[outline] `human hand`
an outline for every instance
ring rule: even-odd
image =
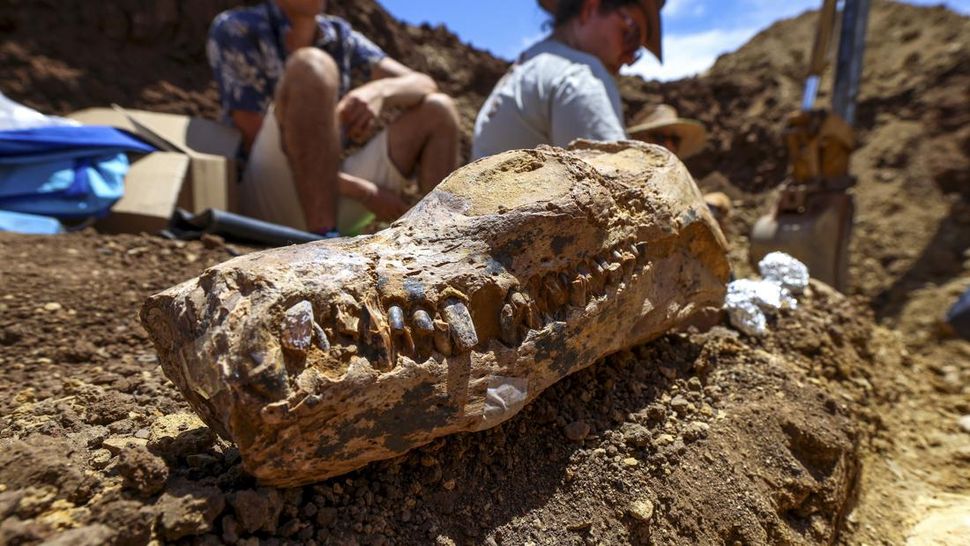
[[[340,125],[343,129],[345,135],[355,142],[362,143],[370,137],[375,123],[383,107],[383,96],[379,93],[364,86],[349,91],[337,104],[336,112]]]
[[[397,193],[380,187],[375,186],[375,191],[363,201],[364,206],[368,208],[379,220],[390,221],[397,219],[406,212],[410,208],[401,198]]]

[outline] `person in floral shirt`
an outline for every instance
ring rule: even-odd
[[[399,192],[408,178],[415,175],[422,191],[428,192],[458,165],[458,115],[452,100],[428,76],[412,70],[393,59],[342,19],[324,14],[327,0],[268,0],[254,6],[229,10],[218,15],[210,28],[207,52],[220,93],[223,120],[240,129],[249,158],[241,185],[241,205],[243,214],[317,233],[339,232],[354,235],[375,217],[389,221],[408,209]],[[375,129],[381,113],[391,107],[404,112],[381,131]],[[361,73],[367,82],[351,89],[351,77]],[[345,158],[344,149],[353,144],[361,147]]]

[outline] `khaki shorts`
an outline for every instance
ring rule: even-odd
[[[282,150],[279,127],[272,106],[267,113],[253,146],[247,167],[240,186],[240,205],[243,214],[271,222],[303,230],[308,229],[287,159]],[[392,163],[388,154],[387,131],[383,129],[354,154],[343,160],[340,171],[368,180],[386,189],[400,193],[407,180]],[[338,229],[342,235],[356,235],[375,218],[360,202],[340,196],[338,206]]]

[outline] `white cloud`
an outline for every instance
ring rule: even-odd
[[[668,0],[665,4],[662,10],[662,14],[664,18],[672,17],[677,17],[683,14],[683,10],[690,0]]]
[[[732,30],[723,30],[717,29],[687,34],[666,35],[663,40],[664,62],[661,66],[652,55],[644,54],[643,58],[633,65],[622,69],[622,74],[637,75],[647,79],[673,80],[701,73],[707,70],[720,54],[736,50],[753,36],[758,31],[757,27]]]
[[[661,12],[664,19],[677,19],[685,16],[694,17],[698,17],[704,14],[706,10],[704,2],[696,0],[668,0],[665,4]]]

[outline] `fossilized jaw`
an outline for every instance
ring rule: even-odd
[[[270,483],[296,483],[335,474],[376,458],[393,455],[449,432],[480,429],[503,421],[554,381],[608,353],[655,336],[703,306],[719,304],[728,270],[720,237],[687,173],[670,154],[643,145],[619,144],[612,148],[582,144],[571,154],[549,148],[489,157],[456,172],[411,212],[388,229],[369,237],[324,242],[252,254],[214,267],[201,277],[150,299],[141,313],[160,353],[164,368],[198,411],[239,444],[247,469]],[[282,454],[277,443],[285,442],[299,457]]]

